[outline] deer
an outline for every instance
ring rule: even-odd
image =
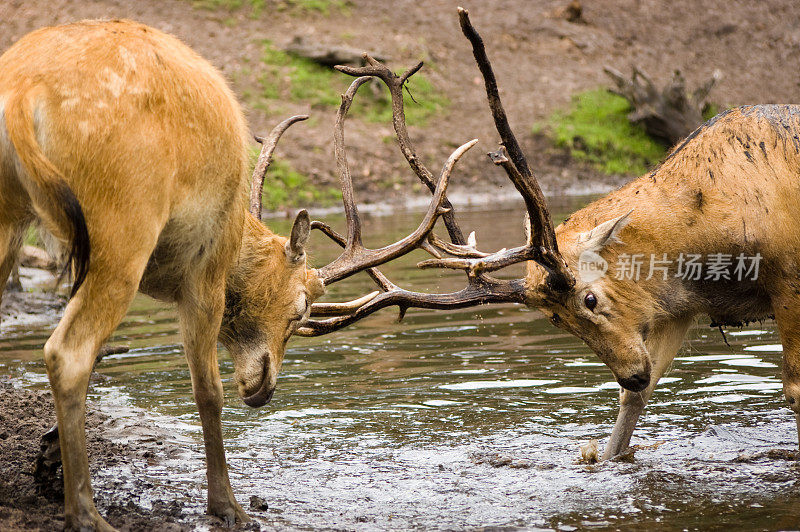
[[[352,313],[378,294],[342,303],[315,303],[328,284],[387,262],[423,245],[440,216],[453,217],[446,191],[455,164],[477,141],[466,142],[451,153],[435,183],[433,198],[418,228],[404,238],[377,249],[364,248],[347,161],[342,128],[355,91],[345,94],[334,126],[334,147],[348,220],[347,251],[319,271],[308,266],[306,249],[312,225],[307,210],[299,210],[288,238],[273,233],[262,222],[262,186],[278,140],[291,125],[309,117],[296,115],[278,124],[266,138],[255,137],[263,144],[252,177],[248,177],[250,134],[240,106],[220,71],[175,37],[131,20],[87,21],[40,29],[22,37],[0,57],[0,296],[16,261],[26,228],[35,222],[62,247],[73,282],[65,311],[42,351],[54,399],[64,479],[66,530],[114,530],[95,509],[85,438],[86,392],[97,354],[124,316],[137,291],[175,305],[203,432],[207,471],[207,511],[229,525],[250,520],[234,496],[228,474],[221,428],[222,391],[217,344],[221,343],[232,356],[238,393],[245,404],[256,409],[271,401],[288,340],[312,314],[337,317]]]
[[[433,257],[418,263],[418,267],[463,270],[468,284],[458,292],[443,294],[406,291],[374,269],[372,275],[381,290],[356,310],[340,316],[305,320],[294,334],[310,336],[332,332],[386,307],[398,306],[401,320],[408,308],[453,309],[493,303],[519,303],[539,310],[552,324],[580,338],[609,367],[620,387],[618,416],[601,458],[610,459],[628,449],[636,424],[661,377],[666,373],[698,316],[710,316],[713,327],[737,326],[774,317],[783,346],[783,392],[800,428],[800,241],[797,218],[800,204],[800,105],[753,105],[730,109],[707,121],[674,148],[657,168],[582,208],[554,227],[541,189],[510,126],[484,44],[464,8],[459,8],[460,27],[470,43],[485,85],[489,106],[502,144],[488,155],[494,164],[501,166],[525,201],[526,244],[493,252],[480,252],[474,232],[465,240],[456,219],[448,227],[450,242],[431,232],[419,246]],[[403,105],[397,77],[369,56],[365,67],[338,67],[351,76],[377,76],[391,87],[393,104]],[[526,276],[519,279],[499,279],[489,274],[516,263],[526,263]],[[395,124],[406,158],[421,165],[402,124]],[[312,228],[320,229],[341,246],[347,243],[322,223],[312,221]],[[688,266],[702,264],[705,258],[709,271]]]

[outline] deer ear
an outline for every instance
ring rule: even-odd
[[[290,263],[295,263],[301,261],[305,256],[305,247],[310,235],[310,219],[307,210],[303,209],[298,212],[292,228],[290,238],[285,245],[286,256]]]
[[[621,242],[618,236],[622,229],[631,221],[630,216],[634,209],[632,209],[623,215],[600,224],[590,231],[578,235],[578,244],[585,250],[598,251],[607,245],[616,242]]]

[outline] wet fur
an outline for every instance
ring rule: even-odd
[[[590,283],[579,281],[569,293],[554,293],[545,286],[543,269],[531,262],[528,267],[528,304],[538,307],[554,322],[585,340],[620,380],[646,371],[652,375],[649,387],[640,394],[646,399],[679,347],[666,351],[649,346],[648,331],[681,329],[674,325],[707,314],[715,325],[738,325],[775,316],[784,346],[784,391],[793,409],[800,414],[800,215],[800,107],[792,105],[759,105],[731,109],[708,121],[677,146],[658,168],[576,212],[555,229],[560,252],[575,271],[583,248],[578,236],[631,210],[630,221],[620,232],[621,243],[613,243],[602,249],[601,256],[613,266],[621,253],[644,255],[643,278],[646,274],[651,252],[660,258],[664,252],[673,260],[681,253],[707,254],[716,253],[762,257],[758,280],[738,282],[691,281],[671,276],[663,281],[660,274],[649,280],[616,280],[612,274]],[[597,313],[587,312],[582,297],[590,290],[599,298]],[[619,452],[628,444],[626,438],[616,438]],[[615,432],[626,433],[619,420]]]

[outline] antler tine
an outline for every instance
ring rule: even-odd
[[[468,244],[464,245],[453,244],[440,239],[437,235],[431,233],[428,238],[428,241],[432,246],[435,249],[456,257],[469,258],[481,258],[490,256],[490,254],[482,252],[476,249],[475,234],[473,231],[468,239]],[[432,254],[438,259],[442,257]]]
[[[418,63],[399,76],[383,64],[365,53],[364,55],[367,65],[362,67],[354,67],[343,65],[337,65],[335,69],[352,76],[367,76],[376,77],[382,80],[389,90],[392,104],[392,118],[393,124],[401,151],[412,169],[424,185],[434,194],[436,183],[433,175],[422,162],[417,155],[407,129],[404,111],[403,86],[408,79],[422,68],[423,62]],[[442,217],[452,242],[462,245],[466,243],[461,229],[457,223],[452,205],[446,197],[442,207],[451,210]]]
[[[347,224],[347,244],[342,256],[352,253],[361,246],[361,224],[353,188],[352,178],[350,174],[344,142],[344,123],[355,94],[362,85],[370,80],[369,76],[364,76],[353,81],[348,89],[342,97],[342,102],[338,111],[334,131],[334,146],[337,169],[339,174],[340,185],[342,189],[342,197]]]
[[[312,221],[310,228],[320,230],[320,231],[342,247],[346,247],[346,239],[335,231],[326,223],[319,221]],[[371,267],[365,270],[366,272],[376,283],[383,291],[388,291],[396,287],[391,281],[389,281],[377,268]],[[313,313],[313,303],[312,305],[312,315]]]
[[[327,284],[337,281],[367,268],[387,262],[404,254],[420,246],[432,230],[439,216],[447,212],[442,205],[451,173],[457,161],[473,146],[477,143],[477,138],[462,145],[453,152],[444,165],[429,207],[422,221],[415,231],[401,240],[379,249],[373,250],[364,248],[359,239],[348,234],[347,244],[343,253],[333,262],[318,270],[319,277]],[[348,226],[353,224],[348,217]]]
[[[382,292],[374,291],[364,296],[347,302],[327,303],[313,303],[310,316],[337,316],[348,315],[356,311],[361,307],[368,303]]]
[[[263,145],[252,175],[250,199],[250,211],[257,219],[261,220],[262,204],[262,189],[266,174],[272,160],[272,155],[279,139],[288,128],[296,122],[303,121],[310,117],[307,115],[295,115],[283,121],[273,128],[269,135],[265,138],[255,136],[255,139]]]
[[[575,284],[575,279],[558,250],[554,229],[543,194],[511,129],[500,98],[496,80],[481,37],[470,22],[467,10],[459,6],[458,11],[462,31],[472,45],[474,56],[484,80],[487,96],[497,131],[500,135],[504,149],[488,154],[495,164],[502,166],[517,189],[524,198],[531,226],[531,230],[528,239],[528,246],[537,249],[530,258],[537,261],[548,270],[548,285],[557,290],[567,290]],[[506,157],[506,149],[511,160]]]
[[[380,292],[373,292],[351,302],[339,303],[313,303],[311,309],[310,316],[320,316],[341,315],[354,312],[361,306],[372,300]],[[328,224],[318,221],[312,221],[311,226],[311,230],[316,229],[320,231],[342,247],[346,247],[346,239],[331,228]],[[372,267],[366,269],[366,272],[380,288],[384,293],[398,288],[376,268]],[[342,310],[338,312],[335,310]]]
[[[399,288],[379,294],[352,314],[324,320],[307,320],[294,334],[300,336],[318,336],[339,330],[381,309],[395,305],[399,307],[401,318],[409,307],[444,310],[463,308],[481,304],[510,302],[524,303],[524,279],[500,280],[488,277],[475,277],[470,279],[468,286],[459,291],[446,294],[430,294],[409,291]]]

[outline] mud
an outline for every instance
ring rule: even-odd
[[[56,322],[66,304],[66,297],[54,289],[57,279],[47,270],[22,267],[20,271],[20,277],[21,287],[8,287],[2,295],[2,302],[0,302],[0,330],[6,329],[10,327],[31,326],[52,323]]]
[[[146,479],[145,466],[161,462],[184,452],[166,440],[165,429],[138,419],[140,434],[145,436],[130,438],[136,444],[119,442],[120,430],[109,416],[96,411],[90,402],[87,417],[87,443],[90,467],[95,484],[95,500],[99,510],[112,525],[123,531],[161,530],[166,531],[185,531],[198,529],[227,530],[219,519],[189,510],[179,501],[151,499],[147,496],[153,486]],[[63,485],[60,468],[51,485],[39,486],[34,479],[34,465],[40,446],[40,437],[56,422],[51,392],[23,388],[7,377],[0,376],[0,466],[0,530],[59,530],[64,526]],[[134,470],[139,473],[116,483],[104,473],[116,469]],[[234,530],[261,530],[259,523],[237,526]],[[141,501],[147,500],[147,509]],[[267,505],[261,500],[260,508]]]

